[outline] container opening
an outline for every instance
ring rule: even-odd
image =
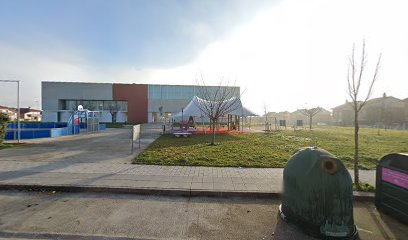
[[[321,160],[321,169],[325,172],[331,174],[333,174],[337,172],[337,165],[335,159],[325,158]]]

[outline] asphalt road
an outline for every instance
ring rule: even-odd
[[[125,239],[133,238],[140,239],[311,239],[279,220],[278,211],[279,200],[229,198],[205,198],[201,197],[191,198],[155,196],[141,196],[129,194],[110,194],[70,193],[0,191],[0,237],[20,239]],[[396,221],[390,217],[377,212],[372,203],[358,201],[355,205],[355,219],[361,239],[404,239],[408,234],[408,226]]]

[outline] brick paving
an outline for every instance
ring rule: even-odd
[[[140,150],[136,149],[132,155],[130,149],[129,130],[123,129],[117,129],[95,134],[63,137],[56,139],[33,141],[24,147],[17,147],[0,151],[0,184],[19,185],[48,185],[98,187],[111,187],[141,189],[152,189],[199,190],[225,192],[263,192],[268,193],[281,191],[283,169],[275,168],[200,167],[177,166],[135,165],[129,164]],[[375,171],[361,171],[361,180],[375,185]],[[158,136],[154,134],[143,139],[141,151],[147,146]]]
[[[51,185],[87,186],[96,187],[114,187],[162,189],[225,191],[277,192],[281,191],[283,169],[275,168],[243,168],[221,167],[166,166],[119,164],[87,163],[73,163],[73,164],[57,162],[22,162],[0,161],[0,184],[28,184]],[[361,171],[361,180],[375,185],[375,171]]]

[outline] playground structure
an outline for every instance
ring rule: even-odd
[[[77,111],[73,111],[70,118],[69,119],[67,125],[69,133],[74,134],[79,134],[81,131],[86,132],[95,132],[100,130],[99,123],[99,115],[102,113],[99,111],[90,111],[86,109],[83,109],[81,105],[79,105]]]
[[[194,96],[190,103],[178,113],[172,116],[172,133],[176,136],[187,136],[193,134],[205,134],[211,131],[212,122],[206,117],[204,112],[197,106],[197,102],[206,102],[206,104],[213,104],[210,102]],[[226,100],[227,101],[236,101],[236,104],[238,105],[225,115],[220,117],[217,122],[215,127],[216,133],[239,132],[243,132],[244,128],[244,118],[252,116],[256,116],[256,114],[245,108],[242,104],[240,100],[232,99]],[[175,128],[175,123],[177,119],[180,124],[179,128]],[[197,119],[201,119],[198,124]],[[183,120],[188,118],[188,121]]]
[[[213,125],[208,121],[203,121],[204,117],[200,117],[201,121],[196,123],[196,116],[189,116],[189,121],[183,120],[179,122],[179,127],[175,127],[175,122],[173,122],[171,127],[173,135],[178,136],[176,137],[182,136],[186,137],[193,134],[206,134],[212,131],[211,126]],[[216,130],[214,131],[218,134],[220,133],[237,132],[242,132],[241,127],[241,117],[229,114],[225,117],[220,117],[216,125]]]
[[[193,118],[190,118],[189,121],[182,121],[178,124],[180,125],[179,128],[174,128],[173,124],[171,130],[173,135],[177,137],[184,136],[182,137],[187,137],[191,135],[196,133],[197,131],[196,126],[195,128],[195,123]]]
[[[193,134],[204,134],[211,133],[212,131],[211,127],[208,127],[212,125],[203,123],[201,127],[200,126],[194,127],[189,127],[186,121],[182,121],[184,122],[180,122],[180,127],[178,128],[173,127],[171,131],[174,136],[178,137],[180,136],[187,137]],[[216,134],[229,133],[236,132],[234,133],[239,133],[242,131],[238,130],[225,128],[226,125],[217,124],[215,132],[216,132]]]

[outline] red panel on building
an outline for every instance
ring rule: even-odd
[[[113,100],[124,100],[128,101],[128,123],[146,123],[148,120],[148,85],[142,84],[113,84]]]

